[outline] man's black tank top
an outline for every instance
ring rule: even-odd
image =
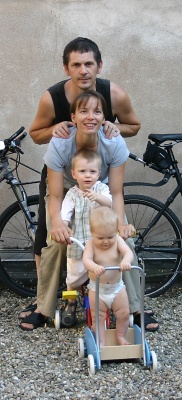
[[[54,123],[56,124],[63,121],[69,121],[71,120],[70,109],[70,104],[69,104],[65,95],[64,86],[67,80],[64,80],[50,87],[48,90],[51,95],[53,101],[55,112],[55,119]],[[110,81],[105,79],[97,78],[96,81],[96,91],[103,95],[105,99],[107,106],[107,117],[106,119],[111,122],[113,122],[116,120],[116,116],[113,115],[111,106],[110,85]]]

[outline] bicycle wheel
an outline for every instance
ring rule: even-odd
[[[34,246],[32,234],[30,227],[30,223],[26,220],[25,216],[21,210],[18,202],[15,202],[4,211],[0,218],[0,274],[3,282],[14,292],[24,297],[32,297],[36,296],[37,288],[37,276],[34,255]],[[39,197],[37,194],[33,196],[28,196],[27,203],[32,217],[35,222],[37,221]],[[65,287],[66,272],[65,270],[61,278],[58,296],[61,296],[62,291]]]
[[[138,195],[125,195],[125,210],[128,222],[135,226],[137,233],[136,238],[134,238],[135,246],[135,250],[138,258],[141,258],[144,264],[146,274],[145,287],[145,294],[151,297],[156,297],[162,294],[173,285],[178,275],[180,276],[182,267],[182,253],[177,255],[178,254],[169,253],[169,248],[174,249],[182,249],[182,227],[181,223],[174,213],[168,208],[162,215],[157,223],[149,229],[148,233],[143,238],[142,236],[146,228],[150,226],[151,222],[158,212],[163,208],[163,204],[157,200],[146,196]]]

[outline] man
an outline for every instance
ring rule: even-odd
[[[34,142],[38,144],[44,144],[49,142],[53,136],[67,139],[70,133],[68,128],[73,125],[70,115],[70,106],[74,100],[81,92],[89,90],[95,90],[101,93],[104,97],[106,101],[108,109],[108,117],[104,124],[104,128],[105,134],[108,139],[119,132],[125,137],[131,137],[136,135],[140,128],[140,122],[132,107],[130,99],[126,92],[113,82],[96,78],[101,71],[103,65],[100,52],[97,45],[92,41],[86,38],[76,38],[65,47],[63,55],[63,64],[66,75],[71,78],[65,81],[59,83],[49,88],[41,98],[36,116],[30,128],[30,134]],[[47,238],[48,247],[43,247],[40,262],[40,252],[42,245],[39,237],[42,237],[42,232],[38,229],[35,246],[36,263],[39,271],[37,306],[36,310],[31,314],[22,320],[20,326],[22,329],[31,330],[41,326],[44,322],[46,317],[53,317],[56,305],[56,297],[59,281],[59,275],[63,249],[61,245]],[[140,325],[140,290],[139,275],[138,271],[130,271],[125,278],[125,282],[130,302],[130,312],[136,314],[137,321]],[[158,323],[146,313],[147,321],[147,330],[158,330]],[[125,239],[129,237],[127,225],[123,225],[120,231],[121,236]],[[47,271],[52,271],[52,275],[47,279]],[[44,168],[43,175],[45,181],[46,173],[46,168]],[[118,122],[114,123],[117,117]],[[61,243],[66,243],[64,239]]]

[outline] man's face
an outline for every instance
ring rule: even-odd
[[[100,73],[102,68],[102,61],[98,67],[97,63],[94,58],[93,52],[79,53],[81,52],[71,52],[70,55],[68,66],[63,65],[66,73],[66,75],[71,77],[73,83],[79,88],[83,90],[95,89],[95,85],[96,75]]]

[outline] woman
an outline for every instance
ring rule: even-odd
[[[129,153],[124,140],[120,135],[111,139],[106,139],[103,130],[102,125],[107,114],[106,106],[104,98],[98,93],[94,91],[88,91],[79,95],[71,106],[71,114],[72,120],[77,127],[70,128],[70,138],[66,140],[53,138],[48,147],[44,160],[47,165],[48,169],[49,203],[49,213],[52,225],[51,230],[51,236],[54,241],[64,243],[70,243],[70,229],[64,225],[61,219],[60,212],[60,207],[63,197],[63,188],[69,188],[75,184],[71,174],[71,160],[73,155],[81,148],[86,148],[97,152],[102,157],[102,165],[100,177],[101,182],[108,180],[109,186],[113,199],[113,206],[119,217],[119,229],[120,233],[125,239],[132,235],[134,231],[134,226],[124,224],[124,213],[123,184],[125,168],[125,163],[128,157]]]

